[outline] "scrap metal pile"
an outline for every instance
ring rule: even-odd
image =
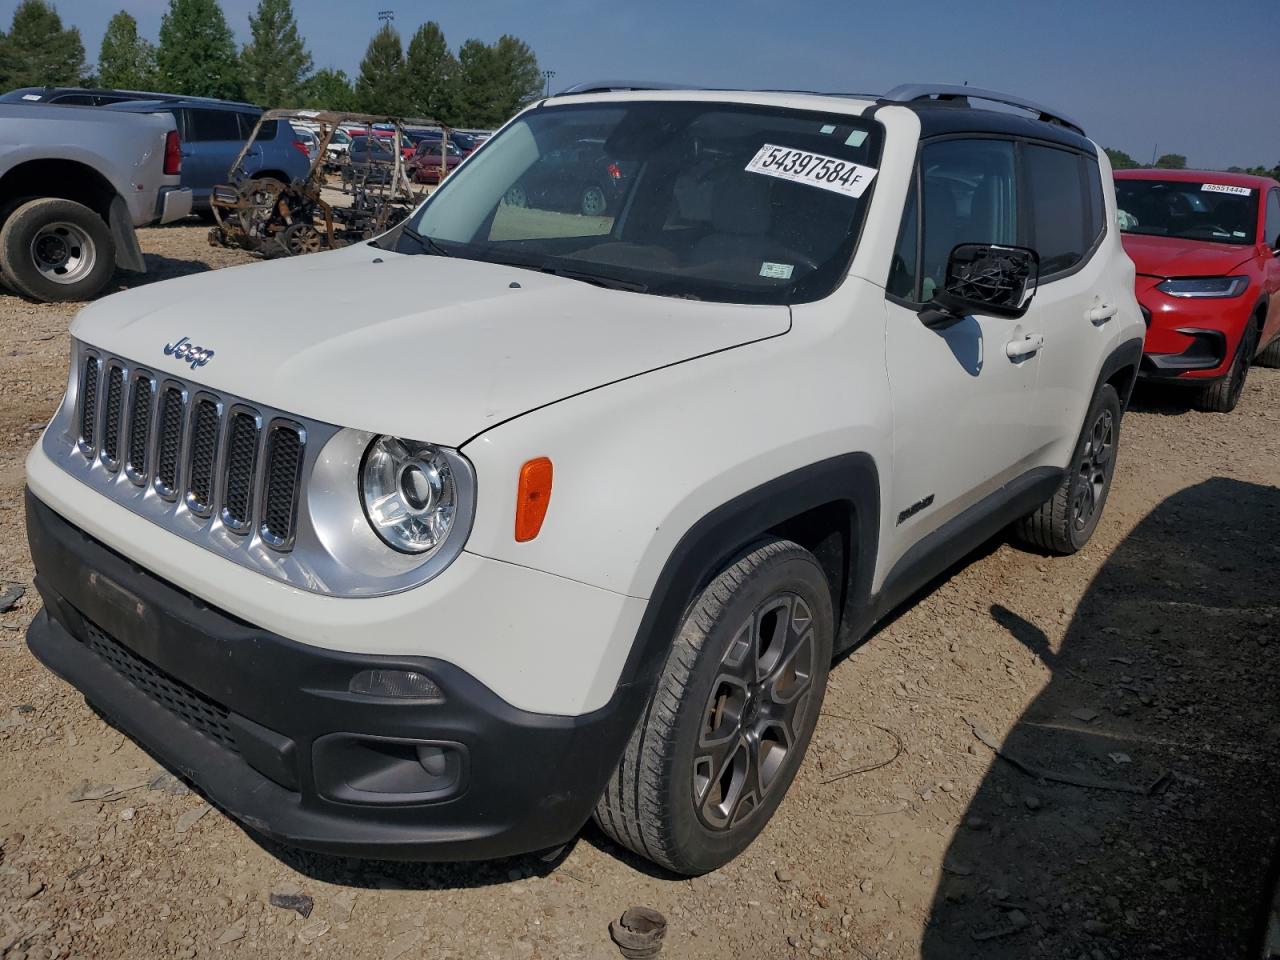
[[[209,233],[210,245],[246,249],[267,256],[290,256],[333,249],[376,236],[405,219],[425,196],[425,189],[414,184],[406,171],[406,154],[412,150],[412,141],[404,134],[407,125],[439,129],[442,140],[447,140],[450,129],[432,120],[408,121],[393,117],[345,112],[275,109],[264,113],[229,171],[230,182],[215,187],[210,201],[215,222]],[[313,131],[317,146],[306,176],[287,183],[272,177],[255,178],[245,171],[245,162],[265,125],[282,122],[294,123]],[[349,144],[351,148],[366,140],[369,149],[330,151],[336,132],[358,126],[364,132]],[[326,181],[327,169],[336,166],[341,175],[343,202],[338,202]]]

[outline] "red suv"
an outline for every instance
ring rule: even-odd
[[[1208,411],[1227,412],[1236,407],[1251,363],[1280,367],[1280,183],[1268,178],[1220,172],[1148,169],[1119,171],[1115,173],[1118,216],[1124,247],[1137,268],[1136,293],[1148,323],[1141,374],[1148,379],[1184,383],[1197,388],[1196,405]]]

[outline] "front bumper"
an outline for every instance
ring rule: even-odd
[[[1195,299],[1170,297],[1157,289],[1158,278],[1139,277],[1137,295],[1148,323],[1140,375],[1146,378],[1167,381],[1184,381],[1200,385],[1226,376],[1253,311],[1257,291],[1250,289],[1239,297],[1219,299]]]
[[[321,649],[280,637],[224,613],[144,570],[85,534],[27,492],[29,542],[45,607],[29,628],[28,642],[37,659],[82,691],[92,706],[166,765],[193,781],[210,800],[255,832],[290,845],[334,854],[385,859],[450,860],[498,857],[555,846],[573,837],[589,815],[638,715],[645,691],[623,683],[605,708],[574,718],[519,711],[457,666],[429,657],[359,655]],[[420,670],[434,679],[444,693],[444,703],[430,704],[350,694],[348,682],[359,670]],[[440,745],[454,758],[444,780],[423,791],[425,762],[416,766],[418,745]]]

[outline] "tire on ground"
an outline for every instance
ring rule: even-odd
[[[1280,335],[1278,335],[1267,347],[1257,354],[1254,363],[1258,366],[1270,368],[1280,368]]]
[[[93,298],[107,285],[115,271],[115,245],[106,222],[88,207],[73,201],[57,198],[37,198],[22,204],[6,219],[0,231],[0,269],[7,284],[16,292],[31,299],[48,302],[84,300]],[[57,223],[70,224],[79,229],[87,239],[90,250],[80,246],[81,255],[91,255],[92,261],[80,276],[70,282],[59,282],[42,273],[37,264],[33,250],[34,241],[46,227]]]
[[[821,704],[832,655],[834,621],[828,580],[813,555],[793,542],[773,538],[749,548],[719,574],[696,598],[677,634],[653,694],[595,810],[596,823],[617,843],[675,872],[694,876],[721,867],[747,847],[763,828],[793,780],[809,742]],[[723,715],[712,695],[723,689],[728,650],[745,628],[772,615],[778,624],[778,603],[789,603],[782,642],[795,637],[796,662],[808,665],[807,686],[794,680],[800,672],[787,669],[782,652],[743,673],[757,676],[763,668],[766,678],[754,702],[767,705],[757,713],[752,707],[739,708],[741,716],[761,716],[779,701],[764,694],[796,689],[792,739],[759,802],[730,809],[730,827],[714,828],[704,820],[695,797],[696,769],[710,771],[710,764],[697,753],[707,720]],[[711,776],[704,797],[724,797],[722,780]]]
[[[1113,476],[1120,437],[1121,406],[1117,390],[1109,384],[1103,384],[1090,406],[1068,470],[1061,483],[1050,498],[1033,512],[1015,523],[1014,530],[1016,537],[1033,548],[1063,555],[1071,554],[1082,548],[1089,540],[1102,514]],[[1076,521],[1077,505],[1086,479],[1083,468],[1089,455],[1095,427],[1108,411],[1111,425],[1110,454],[1100,492],[1095,493],[1095,506],[1082,524]]]
[[[1196,408],[1205,412],[1228,413],[1235,409],[1242,393],[1257,345],[1259,332],[1256,321],[1251,320],[1239,342],[1235,356],[1226,376],[1211,384],[1199,389],[1194,398]]]

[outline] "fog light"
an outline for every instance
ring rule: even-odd
[[[349,683],[349,691],[354,694],[419,700],[433,702],[444,702],[444,696],[438,685],[429,677],[417,671],[370,669],[356,674]]]
[[[425,771],[433,777],[440,777],[446,773],[448,766],[448,760],[446,750],[442,747],[434,745],[421,745],[417,747],[418,759]]]

